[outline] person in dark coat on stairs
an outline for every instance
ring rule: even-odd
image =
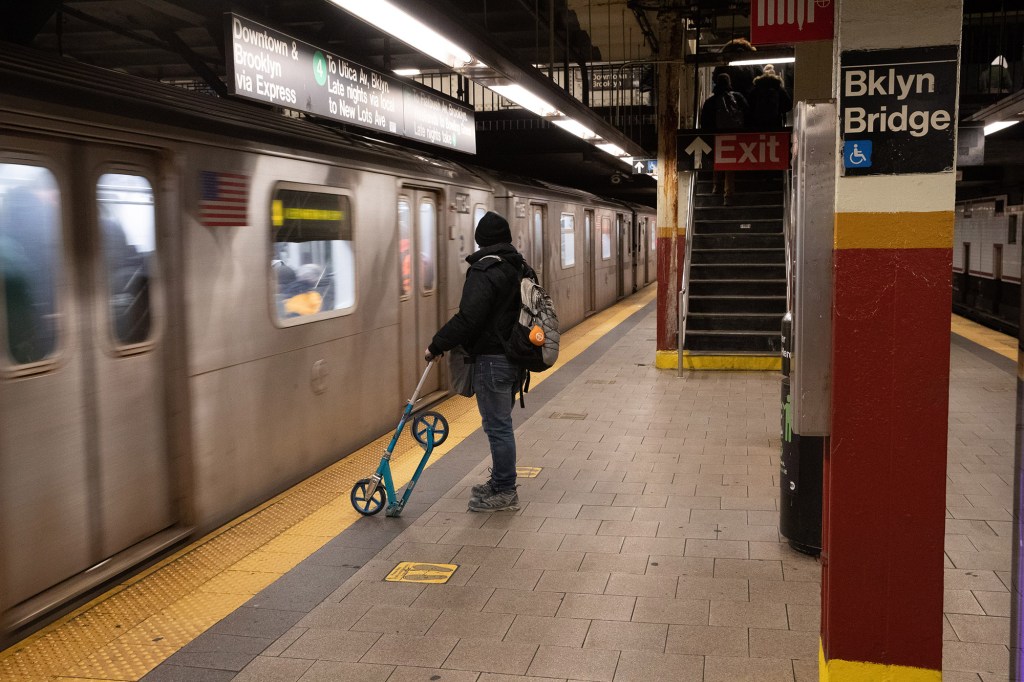
[[[704,103],[701,108],[700,129],[715,133],[741,130],[745,127],[749,109],[747,101],[742,94],[733,91],[729,74],[724,72],[716,75],[713,93]],[[721,190],[723,194],[723,205],[729,204],[733,195],[734,183],[734,171],[717,171],[713,173],[714,186],[712,191],[715,195]]]
[[[748,97],[750,112],[747,123],[749,128],[756,131],[773,130],[784,127],[784,115],[791,110],[793,105],[792,100],[785,88],[783,80],[775,71],[773,65],[769,64],[764,67],[763,74],[754,79],[752,89]]]

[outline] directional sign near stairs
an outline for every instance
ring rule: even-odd
[[[711,169],[713,165],[713,156],[714,134],[707,133],[701,134],[696,131],[680,131],[677,137],[678,157],[678,170],[692,170]]]

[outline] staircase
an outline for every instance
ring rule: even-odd
[[[684,345],[684,366],[693,369],[776,369],[780,367],[781,321],[786,305],[786,276],[783,228],[784,192],[782,171],[772,172],[735,172],[735,193],[728,206],[723,206],[721,196],[712,195],[711,172],[698,174],[694,203],[693,234],[690,255],[688,312]]]

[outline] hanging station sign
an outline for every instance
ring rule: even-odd
[[[846,51],[841,54],[840,115],[844,176],[944,172],[953,170],[955,145],[958,49],[955,45],[869,51]]]
[[[834,2],[829,0],[772,0],[751,0],[751,25],[750,29],[751,43],[756,45],[789,44],[800,42],[832,39],[834,31]]]
[[[736,133],[711,133],[694,130],[680,130],[677,135],[678,155],[678,170],[733,170],[746,171],[785,170],[790,166],[790,133],[783,131]]]
[[[236,14],[226,15],[228,49],[232,57],[228,62],[229,91],[237,96],[302,111],[326,118],[471,154],[476,153],[475,122],[473,110],[458,103],[326,51]]]

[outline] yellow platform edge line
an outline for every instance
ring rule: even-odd
[[[977,344],[1012,360],[1017,361],[1018,357],[1018,342],[1017,338],[989,328],[954,313],[951,317],[951,331],[956,334]]]
[[[76,627],[81,618],[94,619],[92,609],[102,610],[106,601],[132,587],[145,589],[148,581],[159,580],[164,570],[235,530],[251,536],[243,525],[273,507],[301,506],[304,489],[345,467],[362,466],[355,456],[390,439],[388,433],[265,502],[218,527],[140,573],[133,576],[0,653],[0,678],[32,680],[87,679],[138,680],[175,652],[250,598],[263,580],[252,580],[255,572],[282,575],[362,517],[352,510],[345,493],[309,512],[299,511],[301,518],[282,531],[266,535],[265,542],[240,560],[231,560],[201,585],[230,585],[234,577],[249,584],[230,594],[205,592],[193,586],[170,598],[164,608],[154,607],[124,630],[111,629],[115,636],[68,648],[63,630]],[[551,370],[531,378],[535,387],[656,298],[656,286],[650,285],[580,323],[563,335],[559,360]],[[140,630],[180,617],[181,608],[175,606],[184,601],[198,601],[203,613],[199,613],[193,604],[180,628],[190,634],[162,640],[163,647],[151,647],[146,657],[111,656],[100,652],[124,649]],[[433,408],[440,411],[454,405],[461,432],[467,435],[481,426],[474,400],[454,395]],[[411,477],[420,458],[402,456],[422,450],[413,442],[392,461],[395,487],[402,487]],[[431,466],[464,439],[451,438],[435,452],[427,466]],[[261,554],[260,570],[242,569],[240,565]],[[321,535],[315,533],[325,510],[330,530]],[[118,620],[110,615],[100,620]],[[204,595],[202,599],[193,599],[196,594]]]
[[[689,370],[758,371],[781,371],[781,356],[733,355],[694,355],[684,351],[683,358],[683,368]],[[656,351],[655,366],[661,369],[678,369],[678,351]]]
[[[942,682],[942,670],[934,670],[905,666],[849,661],[834,659],[826,661],[821,641],[819,639],[819,682]]]

